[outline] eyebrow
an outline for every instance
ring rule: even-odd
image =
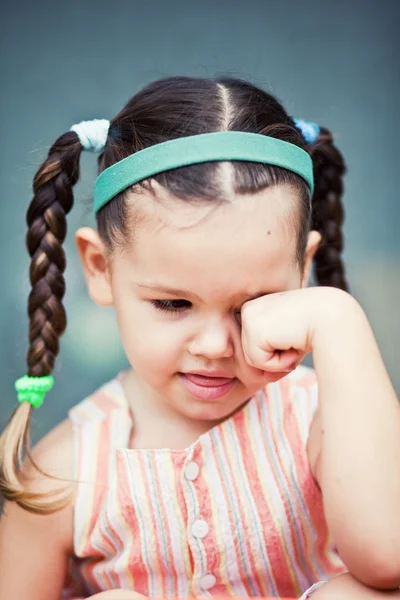
[[[169,287],[164,285],[150,284],[146,284],[135,283],[139,287],[149,289],[153,291],[159,292],[171,295],[180,296],[191,296],[195,297],[199,302],[201,299],[198,295],[193,292],[188,291],[177,288]]]
[[[191,296],[197,299],[197,301],[202,302],[202,299],[198,295],[191,291],[171,287],[163,285],[151,284],[146,284],[136,283],[137,287],[144,288],[154,291],[176,296],[178,297],[183,296]],[[248,297],[247,301],[255,299],[265,295],[272,292],[260,292]]]

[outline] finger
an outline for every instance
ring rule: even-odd
[[[268,372],[289,372],[295,369],[301,360],[301,355],[299,351],[293,348],[288,350],[282,351],[278,351],[274,352],[272,356],[265,362],[263,369]]]
[[[242,344],[243,352],[246,362],[251,366],[263,370],[267,362],[272,359],[274,353],[273,351],[269,352],[264,350],[261,348],[256,346],[246,347],[247,345],[244,340]]]

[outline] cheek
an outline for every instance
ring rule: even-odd
[[[132,367],[148,379],[163,377],[168,372],[176,371],[179,366],[179,360],[184,353],[185,341],[184,327],[178,322],[164,322],[154,310],[146,304],[137,302],[129,305],[123,303],[115,306],[122,344],[128,359]]]

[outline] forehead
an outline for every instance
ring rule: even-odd
[[[125,254],[135,274],[135,278],[144,283],[160,282],[171,287],[184,287],[200,293],[216,295],[220,292],[238,293],[247,287],[250,292],[261,285],[268,285],[272,290],[286,288],[296,269],[296,226],[298,210],[298,201],[293,190],[288,186],[275,186],[254,194],[237,196],[224,204],[208,203],[195,204],[171,197],[160,189],[156,199],[149,191],[139,194],[132,194],[130,201],[135,212],[135,202],[142,217],[135,228],[133,240]]]

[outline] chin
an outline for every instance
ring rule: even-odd
[[[191,400],[190,410],[186,410],[185,412],[188,418],[195,420],[213,423],[217,421],[222,421],[228,418],[242,407],[247,401],[248,397],[234,402],[227,400],[220,399],[219,401],[209,401],[203,402],[193,398]],[[187,404],[185,408],[187,409]]]

